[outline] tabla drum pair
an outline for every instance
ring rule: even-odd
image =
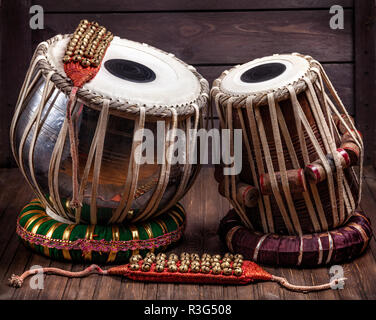
[[[185,211],[178,202],[191,186],[200,166],[188,162],[173,164],[171,160],[175,143],[174,134],[177,129],[199,129],[202,125],[202,112],[206,109],[209,96],[209,87],[207,82],[195,69],[170,54],[145,44],[114,37],[96,23],[83,20],[73,34],[59,35],[39,44],[34,54],[19,97],[11,127],[11,143],[14,156],[23,174],[38,198],[24,209],[18,220],[17,233],[34,249],[49,256],[76,261],[87,260],[99,262],[119,262],[127,260],[131,253],[161,250],[181,237],[185,221]],[[76,69],[73,78],[92,71],[98,72],[94,78],[77,89],[67,75],[64,63],[71,61]],[[152,134],[154,162],[142,163],[142,134],[147,131]],[[77,208],[71,206],[74,183],[74,155],[72,149],[72,141],[77,145],[78,201],[82,204]],[[196,137],[187,135],[186,156],[194,147]],[[77,90],[72,106],[72,114],[68,114],[70,97]],[[157,144],[161,149],[162,160],[158,161]],[[71,140],[71,129],[76,136]],[[99,56],[91,56],[92,52]],[[96,43],[102,41],[102,46]]]
[[[223,175],[223,165],[216,167],[215,175],[221,194],[230,200],[233,208],[220,223],[220,236],[231,250],[242,254],[247,258],[265,264],[291,266],[313,266],[337,263],[353,258],[364,251],[372,234],[369,221],[363,213],[356,211],[361,193],[363,147],[361,134],[355,128],[353,119],[349,116],[322,66],[311,57],[298,54],[284,54],[258,59],[224,72],[213,84],[211,95],[216,105],[222,128],[231,130],[240,129],[243,135],[243,148],[242,169],[239,175]],[[234,142],[230,142],[230,152],[234,153]]]
[[[35,51],[19,97],[11,127],[11,142],[13,153],[22,172],[38,198],[23,209],[18,220],[17,233],[34,250],[55,258],[78,261],[124,262],[132,255],[162,250],[181,237],[185,219],[184,209],[177,203],[193,183],[199,167],[188,162],[172,164],[175,130],[181,129],[187,132],[186,160],[194,148],[196,137],[188,134],[189,129],[202,127],[202,113],[208,105],[208,83],[195,70],[172,55],[147,45],[115,37],[96,23],[83,20],[73,35],[60,35],[40,44]],[[243,169],[239,175],[223,176],[221,167],[217,167],[216,174],[220,192],[229,199],[234,209],[221,221],[220,234],[230,249],[258,262],[277,265],[307,266],[338,262],[354,257],[364,251],[371,235],[368,218],[354,211],[360,199],[363,145],[361,138],[320,64],[309,57],[294,54],[276,56],[259,59],[224,72],[213,84],[212,95],[223,128],[243,130]],[[147,131],[153,133],[154,145],[162,144],[162,163],[144,163],[139,161],[143,155],[139,134]],[[158,121],[163,123],[162,138],[158,134]],[[353,166],[358,163],[361,167],[357,177]]]

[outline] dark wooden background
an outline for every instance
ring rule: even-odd
[[[33,51],[38,43],[57,34],[70,32],[82,18],[95,19],[119,36],[147,43],[173,53],[184,61],[197,67],[210,83],[224,70],[233,65],[241,64],[256,58],[276,53],[298,52],[310,55],[322,62],[336,88],[350,113],[355,116],[359,129],[364,133],[367,150],[366,155],[366,163],[376,162],[375,157],[375,61],[375,0],[265,0],[261,1],[251,0],[192,0],[188,1],[166,0],[130,0],[126,1],[112,0],[67,0],[63,1],[41,0],[1,0],[1,27],[0,134],[0,167],[13,167],[14,163],[9,146],[9,127],[16,99]],[[29,26],[29,7],[34,4],[39,4],[45,9],[45,30],[31,30]],[[329,8],[333,4],[342,5],[345,10],[345,30],[332,30],[329,26],[330,15]]]

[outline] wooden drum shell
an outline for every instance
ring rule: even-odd
[[[300,166],[304,168],[303,154],[300,145],[292,105],[290,100],[279,101],[280,107],[285,119]],[[260,106],[260,112],[264,125],[266,135],[273,164],[274,171],[279,171],[277,155],[268,106]],[[302,194],[296,193],[292,196],[302,229],[303,233],[310,233],[315,232]],[[321,232],[333,228],[333,219],[327,181],[323,181],[317,185],[318,190],[326,217],[329,228],[322,228]],[[298,100],[321,147],[325,153],[322,137],[320,134],[313,115],[305,92],[303,92],[297,95]],[[288,234],[288,233],[274,197],[270,195],[275,232],[279,234]],[[252,185],[257,185],[253,180],[251,170],[249,165],[247,152],[243,152],[242,170],[239,176],[241,180]],[[247,215],[256,229],[262,232],[261,221],[258,208],[246,208]],[[248,121],[246,109],[242,108],[241,110],[247,131],[246,134],[250,137],[251,157],[255,159],[254,147],[251,137],[250,123]],[[351,191],[355,201],[357,201],[358,193],[357,186],[349,169],[345,169],[345,174],[350,186],[352,186]],[[307,145],[308,154],[311,162],[319,158],[310,140],[306,131],[304,129],[304,135]],[[284,158],[287,170],[294,169],[287,147],[282,135],[281,136],[284,153]],[[234,129],[242,129],[237,110],[233,110]],[[266,169],[265,156],[263,150],[262,155],[264,166]],[[337,147],[339,147],[340,141],[337,137],[336,142]],[[243,140],[243,151],[247,150]],[[307,190],[311,193],[311,189],[308,183]],[[337,189],[336,182],[334,178],[336,191]],[[339,205],[337,200],[337,206]]]

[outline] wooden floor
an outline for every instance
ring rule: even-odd
[[[245,286],[197,285],[159,284],[146,284],[115,277],[104,277],[96,275],[81,279],[70,279],[49,275],[45,277],[43,290],[31,289],[27,282],[20,290],[7,286],[7,280],[12,273],[19,274],[34,265],[59,267],[70,270],[80,270],[85,266],[53,261],[28,251],[20,242],[15,232],[15,221],[20,210],[33,196],[17,169],[0,169],[0,299],[148,299],[302,299],[376,299],[376,247],[375,238],[371,241],[370,246],[363,256],[352,262],[343,265],[347,279],[344,290],[329,290],[317,293],[301,294],[281,289],[276,283],[261,282]],[[187,226],[184,239],[173,251],[178,253],[183,251],[194,252],[224,253],[225,249],[220,242],[217,233],[218,224],[229,208],[228,202],[217,193],[217,186],[213,177],[213,168],[206,167],[201,170],[198,180],[182,201],[188,214]],[[291,283],[308,285],[326,283],[329,279],[329,268],[305,269],[273,268],[265,267],[265,269],[275,275],[286,277]],[[371,219],[374,227],[376,223],[376,172],[368,166],[364,173],[364,185],[362,207]]]

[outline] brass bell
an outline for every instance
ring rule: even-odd
[[[219,265],[215,266],[212,268],[212,273],[216,275],[220,274],[222,270],[221,269]]]
[[[244,260],[244,258],[242,254],[235,254],[234,257],[234,259],[239,259]]]
[[[139,257],[138,257],[134,255],[135,256],[131,256],[129,260],[130,263],[133,264],[131,263],[136,263],[140,260]]]
[[[161,265],[164,267],[167,265],[165,260],[156,260],[156,264]]]
[[[69,55],[65,55],[63,59],[63,63],[68,63],[70,60],[70,56]]]
[[[191,266],[191,271],[195,273],[201,272],[200,271],[200,267],[196,265],[195,266]]]
[[[231,263],[232,261],[229,257],[225,257],[222,259],[222,263],[225,262]]]
[[[235,268],[234,271],[234,275],[237,276],[241,276],[243,272],[242,268]]]
[[[209,273],[211,269],[209,268],[211,267],[206,266],[202,266],[201,269],[202,272],[205,273]]]
[[[172,260],[176,262],[179,260],[178,256],[176,254],[172,253],[171,255],[170,253],[169,260]]]
[[[165,260],[167,257],[165,253],[158,253],[156,257],[157,259],[161,259]]]
[[[146,257],[152,259],[150,260],[155,261],[156,257],[154,253],[150,252],[149,251],[146,255]]]
[[[222,270],[223,269],[227,268],[231,268],[229,267],[231,266],[229,262],[225,261],[227,262],[222,262],[221,265]]]
[[[190,261],[188,260],[181,260],[180,263],[182,266],[183,264],[189,266],[190,265]]]
[[[233,258],[233,254],[229,253],[226,253],[224,256],[224,258],[228,258],[232,260]]]
[[[138,263],[134,263],[129,266],[129,267],[132,271],[136,271],[139,270],[140,267]]]
[[[82,57],[78,55],[76,55],[73,57],[73,60],[74,62],[78,62],[82,60]]]
[[[173,260],[169,260],[167,263],[168,266],[172,265],[176,265],[176,261]]]
[[[184,252],[180,254],[180,259],[183,260],[184,258],[188,258],[189,260],[190,255],[188,254],[190,253]]]
[[[211,263],[220,262],[220,259],[219,259],[215,257],[214,257],[209,261],[213,262]]]
[[[171,264],[168,268],[169,271],[172,272],[177,272],[178,268],[174,263],[172,266]]]
[[[224,268],[223,270],[223,274],[226,275],[231,275],[232,273],[232,269],[230,268]]]
[[[183,264],[185,265],[180,265],[179,270],[179,272],[184,273],[188,272],[189,269],[187,265]]]
[[[142,263],[141,270],[145,272],[146,272],[150,271],[151,267],[151,265],[146,263],[144,263],[143,265]]]
[[[164,266],[161,264],[156,264],[155,269],[156,272],[163,272],[164,270]]]

